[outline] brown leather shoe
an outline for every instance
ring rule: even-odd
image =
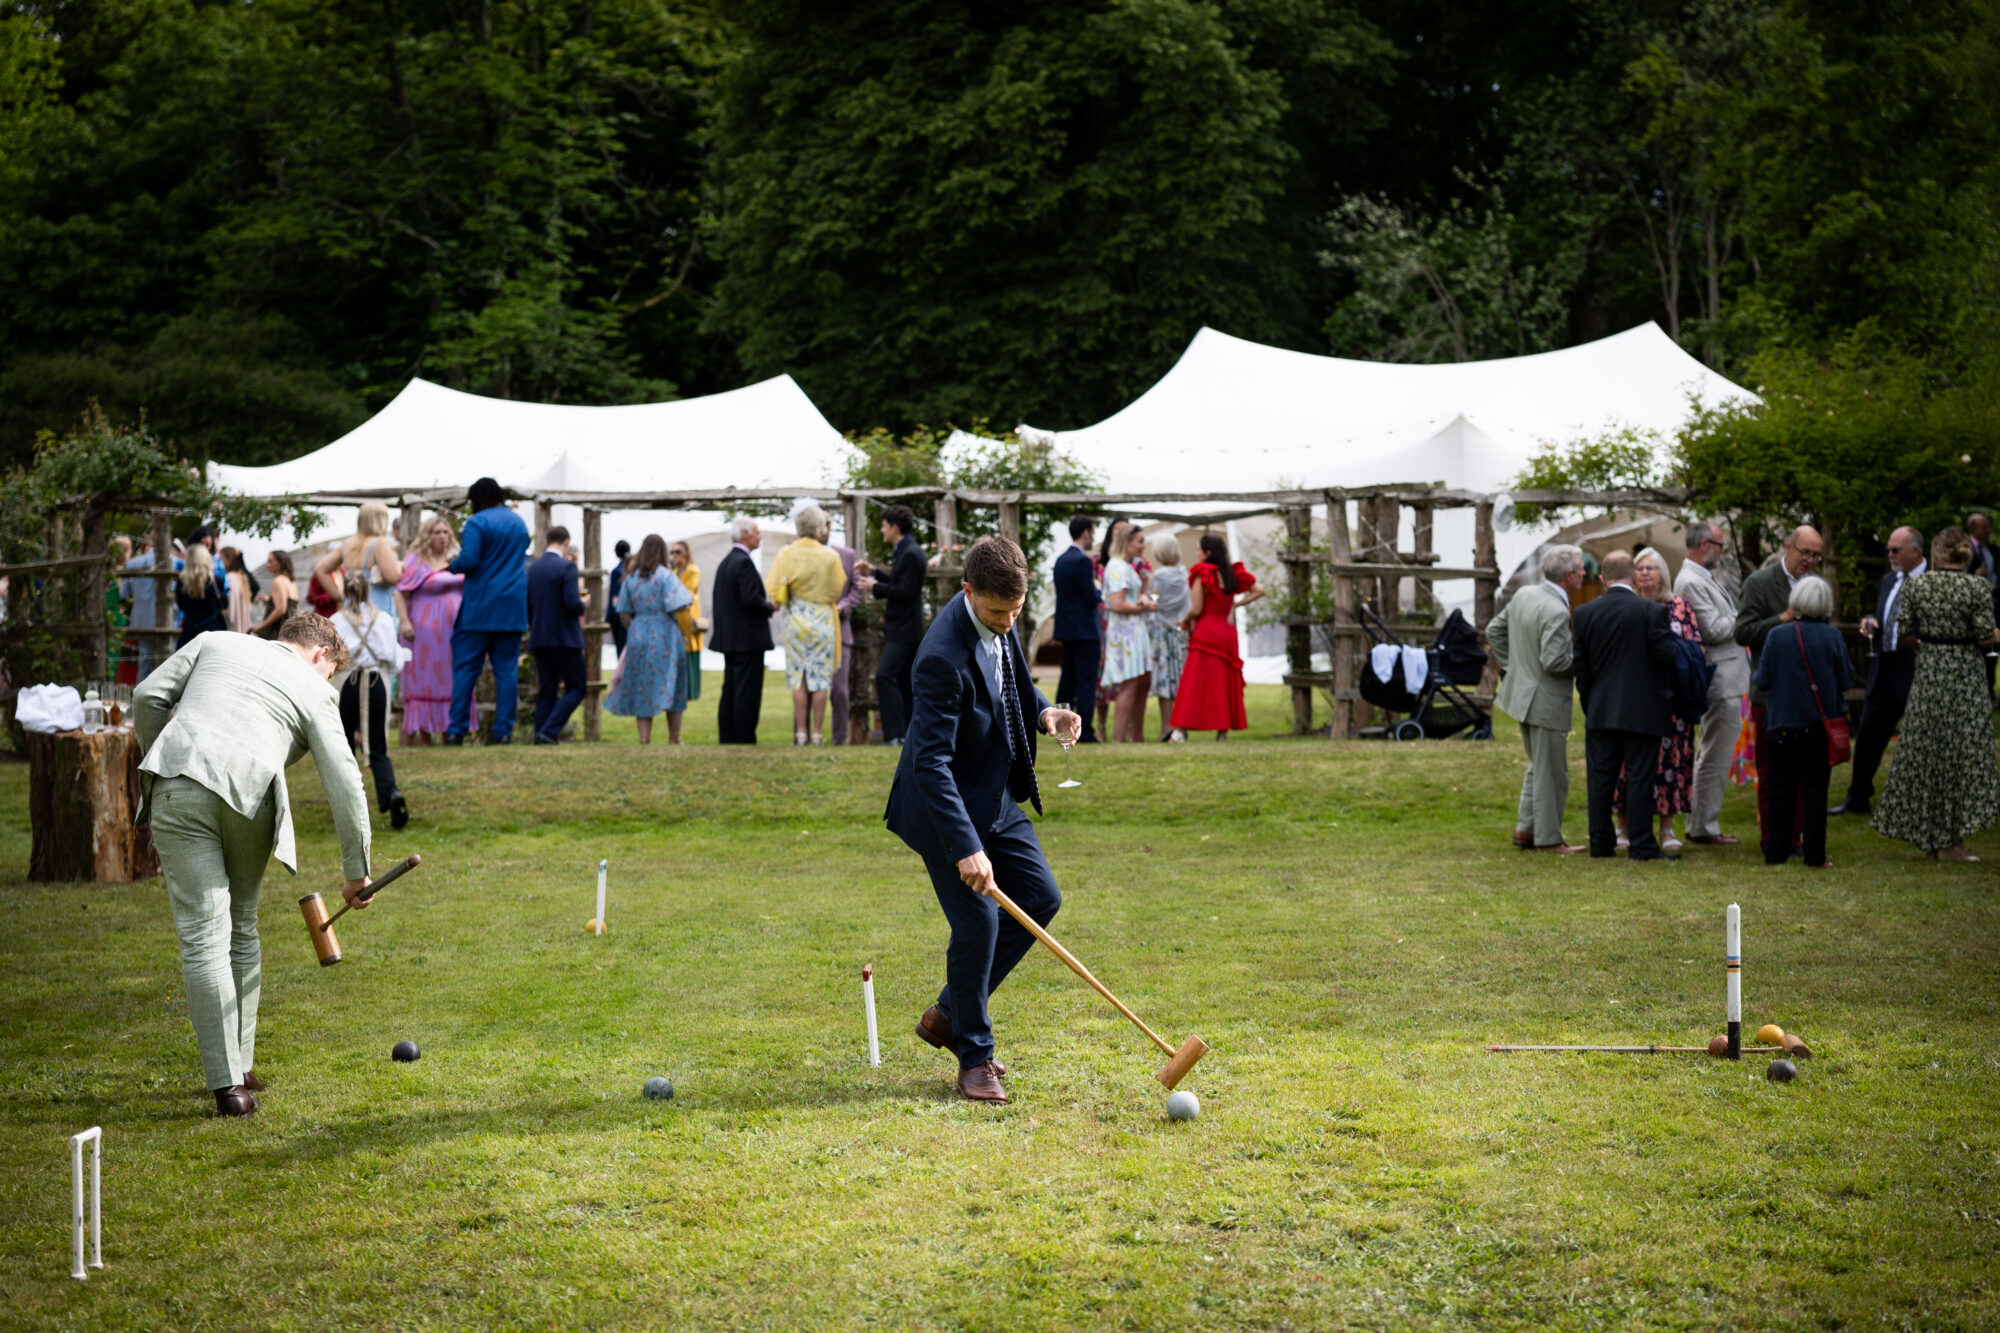
[[[217,1116],[242,1117],[252,1115],[259,1109],[259,1102],[247,1086],[239,1085],[215,1090]]]
[[[1532,830],[1518,830],[1513,831],[1512,840],[1514,845],[1521,850],[1531,850],[1534,845]]]
[[[260,1093],[267,1089],[264,1081],[251,1070],[245,1070],[242,1086],[254,1093]]]
[[[955,1034],[951,1025],[944,1017],[937,1006],[930,1005],[919,1019],[915,1032],[921,1039],[939,1049],[955,1052]],[[997,1076],[1004,1078],[1008,1072],[1006,1065],[992,1061]]]
[[[1580,854],[1588,851],[1588,846],[1572,845],[1561,843],[1555,844],[1538,844],[1533,847],[1533,851],[1560,854]]]
[[[971,1068],[962,1069],[957,1082],[958,1091],[966,1099],[979,1102],[1006,1103],[1009,1099],[1000,1082],[995,1063],[989,1060]]]
[[[1741,845],[1741,840],[1735,837],[1724,834],[1716,835],[1690,835],[1684,840],[1691,844],[1710,846],[1736,846]]]

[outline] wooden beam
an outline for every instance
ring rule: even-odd
[[[584,508],[583,514],[584,580],[588,601],[584,624],[586,688],[584,704],[584,741],[601,742],[602,691],[602,645],[609,630],[604,571],[602,567],[602,511],[596,508]]]
[[[1476,629],[1483,630],[1494,614],[1500,572],[1494,567],[1496,558],[1493,520],[1494,502],[1488,498],[1475,505],[1474,565],[1482,572],[1475,573],[1474,623]]]
[[[957,499],[955,495],[945,493],[936,500],[934,519],[934,536],[939,554],[947,563],[954,558],[954,548],[959,545],[957,510]]]
[[[998,529],[1001,536],[1019,545],[1021,539],[1021,531],[1023,506],[1017,493],[998,502]]]
[[[155,587],[153,614],[155,630],[171,628],[171,618],[174,607],[171,585],[173,574],[171,516],[165,510],[156,510],[153,515],[152,529]],[[310,570],[305,572],[305,580],[310,582],[311,574]]]
[[[1428,502],[1417,502],[1412,505],[1414,534],[1414,549],[1413,562],[1420,565],[1434,565],[1438,558],[1434,550],[1434,506]],[[1414,582],[1414,601],[1418,609],[1434,606],[1433,579],[1419,575]]]
[[[532,539],[531,559],[537,559],[547,550],[547,534],[552,522],[553,501],[543,496],[536,496],[534,503],[534,520]]]
[[[1343,569],[1354,562],[1345,491],[1333,490],[1326,492],[1332,585],[1334,637],[1330,647],[1334,692],[1330,738],[1338,741],[1352,738],[1357,725],[1356,704],[1350,697],[1357,686],[1354,637],[1341,631],[1359,629],[1353,577]]]
[[[1311,588],[1312,566],[1296,562],[1287,566],[1292,614],[1296,617],[1309,617],[1311,610]],[[1292,673],[1303,673],[1311,670],[1311,630],[1308,624],[1293,624],[1287,628],[1287,659]],[[1288,550],[1295,552],[1311,545],[1311,509],[1297,506],[1286,511]],[[1291,692],[1294,717],[1294,734],[1305,735],[1312,732],[1313,692],[1312,688],[1294,685]]]
[[[92,625],[87,648],[91,661],[91,679],[98,680],[106,677],[109,658],[106,572],[108,560],[106,549],[106,512],[94,503],[85,506],[80,516],[81,530],[81,555],[87,562],[80,572],[79,584],[84,610]]]
[[[1401,617],[1401,593],[1402,563],[1397,557],[1400,535],[1401,506],[1398,500],[1392,497],[1379,497],[1378,504],[1380,552],[1377,557],[1396,567],[1396,572],[1382,578],[1382,596],[1378,612],[1385,621],[1395,621]]]

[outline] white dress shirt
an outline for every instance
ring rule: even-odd
[[[1927,561],[1920,561],[1919,565],[1907,574],[1898,571],[1896,580],[1885,603],[1883,624],[1885,651],[1896,651],[1899,641],[1899,632],[1897,626],[1897,608],[1902,590],[1907,579],[1927,571]]]

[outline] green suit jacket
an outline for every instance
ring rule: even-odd
[[[1760,653],[1771,629],[1780,623],[1779,618],[1788,608],[1792,582],[1781,559],[1757,570],[1745,579],[1739,595],[1735,639],[1754,656]],[[1767,702],[1768,691],[1752,687],[1751,696],[1753,703],[1761,705]]]
[[[1504,673],[1494,701],[1500,710],[1518,722],[1564,732],[1571,730],[1573,638],[1568,600],[1561,590],[1547,583],[1524,586],[1488,624],[1486,634],[1494,664]]]
[[[184,776],[202,784],[244,817],[253,817],[267,798],[275,799],[275,856],[296,875],[296,848],[284,770],[310,749],[321,777],[341,845],[344,874],[351,879],[368,875],[371,830],[361,777],[339,716],[338,699],[330,684],[285,644],[242,634],[215,632],[199,635],[150,674],[135,690],[133,725],[143,753],[140,771],[153,777]],[[150,823],[151,782],[143,780],[144,792],[135,823]]]

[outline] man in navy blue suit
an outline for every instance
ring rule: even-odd
[[[1072,705],[1083,718],[1082,743],[1098,742],[1092,723],[1095,691],[1102,660],[1102,636],[1096,612],[1103,598],[1096,584],[1090,549],[1094,542],[1095,522],[1088,514],[1073,515],[1069,528],[1074,544],[1057,558],[1054,568],[1055,610],[1052,637],[1061,644],[1061,669],[1058,685],[1058,700]]]
[[[1041,810],[1034,772],[1035,732],[1075,738],[1083,722],[1076,713],[1051,706],[1034,686],[1015,626],[1028,594],[1028,566],[1019,546],[1004,538],[986,536],[965,551],[963,590],[936,616],[918,649],[912,668],[912,715],[885,814],[886,825],[921,855],[951,929],[946,985],[916,1026],[919,1038],[959,1056],[958,1091],[970,1101],[1005,1102],[1004,1067],[996,1062],[987,1000],[1033,943],[1033,935],[999,908],[988,892],[997,885],[1031,917],[1045,926],[1060,909],[1061,894],[1028,818],[1018,804],[1025,799]]]
[[[587,599],[581,590],[579,572],[570,550],[568,529],[554,525],[547,532],[545,553],[528,567],[527,594],[530,625],[529,644],[536,666],[538,691],[534,715],[534,744],[555,745],[573,712],[586,696],[585,645],[580,623],[587,609]]]

